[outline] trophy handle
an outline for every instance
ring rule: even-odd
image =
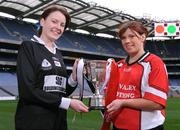
[[[87,81],[87,82],[93,94],[94,92],[95,94],[95,89],[92,83],[88,80]]]
[[[85,59],[84,64],[84,68],[85,70],[84,77],[86,80],[88,84],[88,85],[90,88],[93,94],[94,92],[95,94],[95,89],[91,81],[92,76],[91,78],[88,78],[87,74],[88,68],[88,64]],[[89,68],[90,70],[90,67]]]
[[[77,66],[77,72],[76,76],[77,74],[77,79],[78,85],[80,88],[79,93],[79,97],[81,101],[83,100],[83,96],[84,86],[84,78],[83,74],[84,68],[84,60],[82,59],[80,59]]]
[[[77,70],[77,79],[78,85],[80,88],[79,93],[79,97],[82,102],[83,98],[84,86],[84,80],[85,78],[93,94],[94,92],[95,94],[95,89],[93,85],[90,81],[91,80],[87,78],[86,73],[84,73],[84,69],[87,69],[87,64],[86,60],[82,59],[80,59],[78,63]]]

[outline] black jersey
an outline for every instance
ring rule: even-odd
[[[17,60],[17,75],[18,81],[19,99],[16,112],[15,119],[16,130],[67,130],[66,110],[59,108],[61,101],[62,97],[66,97],[72,93],[76,87],[72,87],[68,85],[67,78],[67,74],[66,67],[63,60],[60,50],[56,48],[56,53],[54,54],[49,51],[44,45],[34,42],[30,41],[26,41],[22,43],[22,44],[19,50]]]

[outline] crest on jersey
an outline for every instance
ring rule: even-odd
[[[119,68],[123,66],[123,63],[118,63],[118,66]]]
[[[43,70],[47,70],[52,68],[52,66],[50,62],[46,59],[45,58],[42,62],[41,67],[42,65]]]

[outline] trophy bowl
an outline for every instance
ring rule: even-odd
[[[84,76],[90,84],[88,84],[92,86],[90,87],[93,87],[94,92],[93,92],[94,94],[90,97],[89,102],[89,110],[104,110],[105,108],[105,100],[104,89],[105,85],[104,85],[106,73],[106,69],[107,61],[103,60],[88,60],[90,61],[85,61],[85,68],[84,66],[85,72]]]

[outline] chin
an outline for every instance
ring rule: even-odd
[[[133,51],[127,51],[128,54],[133,55],[137,53]]]
[[[61,37],[59,36],[54,36],[50,38],[55,41],[59,39]]]

